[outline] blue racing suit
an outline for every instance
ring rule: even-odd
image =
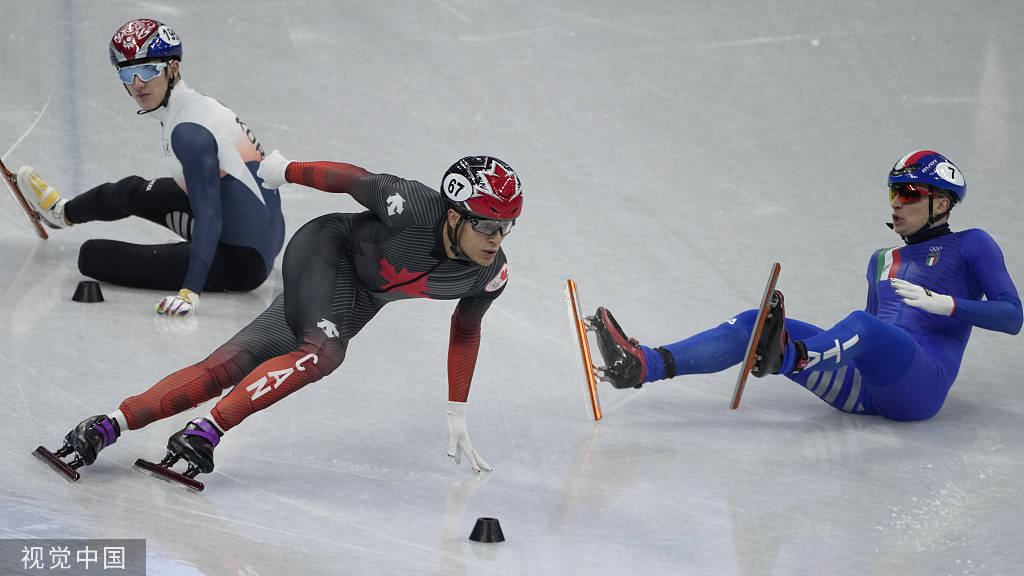
[[[854,312],[828,330],[788,317],[785,324],[791,339],[806,345],[810,362],[803,370],[785,375],[805,387],[838,410],[860,414],[877,414],[893,420],[924,420],[937,414],[956,378],[973,326],[1017,335],[1022,326],[1022,309],[1020,297],[1007,271],[1002,252],[990,235],[978,228],[952,234],[945,224],[904,246],[874,252],[867,267],[868,293],[866,310]],[[676,375],[715,372],[741,362],[758,311],[751,309],[712,329],[663,348],[671,353],[676,365]],[[954,298],[955,307],[951,316],[935,315],[905,304],[890,285],[895,277]],[[647,368],[645,382],[660,379],[666,374],[659,352],[643,346]],[[789,357],[783,366],[794,364]]]

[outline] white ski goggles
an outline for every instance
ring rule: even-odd
[[[122,82],[126,84],[131,84],[136,76],[143,82],[147,82],[159,76],[168,65],[168,62],[151,62],[137,65],[123,67],[118,69],[118,74]]]

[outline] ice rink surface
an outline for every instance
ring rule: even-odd
[[[253,129],[267,150],[279,148],[292,160],[339,160],[437,185],[448,164],[466,154],[496,154],[516,168],[524,184],[525,214],[504,244],[512,272],[509,287],[487,315],[470,404],[471,439],[495,470],[480,477],[445,457],[446,354],[452,302],[405,301],[390,305],[354,340],[341,369],[249,419],[226,435],[201,495],[154,479],[131,467],[136,457],[161,458],[167,437],[210,405],[126,434],[72,485],[30,455],[39,443],[53,447],[83,417],[109,412],[168,373],[201,359],[259,313],[281,288],[280,261],[267,284],[247,295],[204,294],[199,315],[184,321],[153,316],[153,306],[165,293],[103,285],[103,304],[72,303],[78,246],[89,237],[163,243],[173,234],[146,222],[92,223],[37,239],[6,192],[0,200],[0,404],[6,431],[0,444],[0,538],[146,538],[149,574],[262,575],[300,574],[589,575],[657,574],[1012,575],[1024,566],[1024,442],[1021,338],[976,329],[943,412],[928,422],[900,423],[836,412],[807,391],[778,376],[750,382],[739,411],[728,410],[735,372],[673,379],[624,392],[601,386],[605,420],[593,423],[568,327],[563,285],[574,277],[585,307],[609,306],[629,334],[654,347],[708,328],[757,303],[770,262],[779,260],[788,315],[828,327],[865,303],[865,268],[872,251],[900,243],[889,229],[885,179],[890,165],[911,149],[938,149],[965,170],[969,195],[950,220],[954,230],[983,227],[1001,244],[1011,276],[1024,283],[1024,205],[1020,198],[1024,71],[1024,6],[1018,0],[853,2],[799,0],[706,2],[337,1],[97,2],[2,0],[0,151],[11,170],[29,163],[66,196],[132,174],[166,176],[157,121],[138,115],[106,58],[110,34],[131,17],[152,17],[169,23],[184,41],[183,77],[190,86],[227,104]],[[288,233],[317,214],[358,209],[353,200],[292,186],[282,190]],[[467,540],[477,516],[499,517],[507,542],[481,545]]]

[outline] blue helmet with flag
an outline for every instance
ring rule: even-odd
[[[948,159],[939,153],[928,150],[917,150],[906,155],[896,162],[888,175],[888,187],[899,183],[922,184],[949,192],[956,203],[962,202],[966,194],[966,184],[962,172]]]

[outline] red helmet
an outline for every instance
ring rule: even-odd
[[[461,212],[475,215],[487,219],[516,219],[520,214],[523,200],[520,180],[510,166],[501,160],[490,156],[469,156],[463,158],[451,166],[446,172],[442,181],[441,190],[445,196]]]

